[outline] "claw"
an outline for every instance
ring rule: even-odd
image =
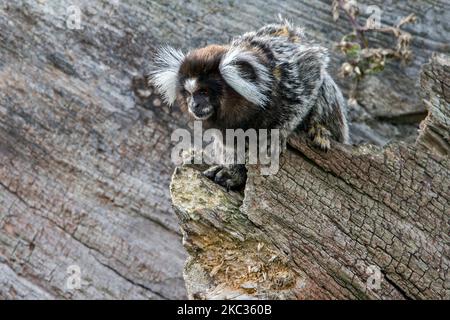
[[[319,124],[316,124],[310,128],[308,132],[308,134],[314,146],[325,152],[327,152],[330,148],[331,143],[330,142],[330,137],[331,135],[328,129]]]
[[[216,174],[222,169],[222,167],[217,165],[218,166],[213,166],[210,168],[202,172],[203,175],[212,180],[215,181]]]
[[[244,170],[244,173],[239,170],[225,166],[214,166],[203,172],[203,176],[204,175],[226,189],[228,192],[233,189],[241,187],[245,182],[246,175]],[[242,177],[243,173],[244,177]]]

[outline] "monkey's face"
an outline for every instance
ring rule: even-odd
[[[194,50],[185,55],[181,51],[168,47],[161,48],[155,56],[150,74],[150,82],[157,87],[166,102],[172,106],[176,100],[183,111],[189,113],[194,119],[207,121],[213,124],[220,123],[227,126],[238,127],[241,122],[252,117],[252,112],[258,112],[267,103],[269,90],[272,86],[272,79],[268,68],[262,55],[258,50],[254,51],[238,46],[234,47],[214,45]]]
[[[221,89],[220,80],[215,78],[211,75],[203,75],[205,76],[193,77],[180,77],[178,99],[181,106],[184,109],[197,120],[205,120],[211,117],[217,110],[220,106],[219,98]]]

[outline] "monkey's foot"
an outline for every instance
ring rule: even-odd
[[[323,126],[319,124],[315,124],[313,125],[312,125],[308,132],[308,134],[314,146],[324,151],[328,151],[330,148],[330,141],[331,133],[328,129]]]
[[[204,175],[218,184],[224,187],[229,191],[231,189],[237,189],[245,185],[246,179],[247,178],[245,165],[230,165],[224,166],[220,165],[216,165],[204,171],[203,174]]]

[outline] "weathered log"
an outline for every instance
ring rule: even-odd
[[[424,90],[422,91],[425,105],[428,110],[428,116],[420,125],[421,129],[417,142],[418,145],[431,150],[436,153],[443,155],[450,155],[450,129],[450,110],[449,106],[450,102],[450,65],[448,59],[442,56],[434,56],[435,62],[425,65],[421,79],[421,84]]]
[[[148,7],[131,6],[118,1],[118,7],[101,1],[80,1],[75,3],[81,10],[81,30],[66,27],[68,14],[73,14],[72,1],[30,1],[6,2],[0,1],[0,299],[22,298],[123,299],[178,299],[186,297],[181,271],[186,255],[182,247],[177,223],[172,213],[168,189],[173,166],[170,157],[170,131],[185,124],[178,114],[170,115],[160,104],[157,97],[141,84],[138,77],[142,72],[143,53],[151,51],[145,30],[153,30],[153,21],[147,17],[135,18],[140,12],[149,12]],[[77,282],[78,270],[81,282]]]
[[[142,1],[120,0],[0,1],[0,298],[184,298],[185,292],[181,272],[186,255],[181,245],[177,221],[172,212],[168,188],[173,166],[170,159],[170,134],[175,128],[186,127],[186,118],[176,109],[170,114],[154,93],[142,84],[143,67],[157,44],[167,43],[186,49],[209,43],[227,41],[230,37],[274,21],[278,13],[298,24],[304,25],[309,33],[330,48],[334,76],[342,56],[333,50],[334,42],[350,29],[344,18],[336,24],[332,21],[329,1],[260,0],[249,3],[230,1]],[[447,52],[448,6],[444,1],[417,1],[412,4],[398,0],[388,5],[378,0],[358,2],[377,5],[383,9],[382,22],[390,24],[414,11],[420,22],[407,28],[412,34],[413,62],[405,67],[392,63],[382,75],[369,78],[361,95],[361,102],[367,110],[359,107],[351,111],[355,141],[369,141],[382,145],[394,137],[404,137],[415,130],[414,126],[397,124],[399,118],[404,119],[422,113],[422,107],[411,93],[419,67],[433,51]],[[79,290],[68,289],[70,266],[79,266],[83,283]],[[386,44],[391,40],[381,35],[373,40]],[[79,29],[75,20],[78,12],[80,17]],[[373,118],[379,116],[387,120],[381,122]]]
[[[248,166],[249,173],[244,195],[233,192],[229,193],[200,174],[195,168],[187,166],[175,170],[171,186],[172,200],[183,231],[184,244],[190,255],[184,272],[190,298],[246,298],[395,299],[450,299],[450,180],[450,164],[448,155],[443,155],[450,130],[448,78],[450,74],[448,56],[435,56],[422,74],[422,88],[427,96],[430,113],[422,125],[422,134],[415,145],[393,144],[383,149],[368,145],[353,147],[335,144],[329,152],[325,153],[314,150],[302,136],[290,138],[291,148],[282,156],[279,173],[263,177],[256,166]]]

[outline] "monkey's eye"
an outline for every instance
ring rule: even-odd
[[[208,94],[208,90],[205,88],[201,89],[197,92],[201,95],[207,95]]]

